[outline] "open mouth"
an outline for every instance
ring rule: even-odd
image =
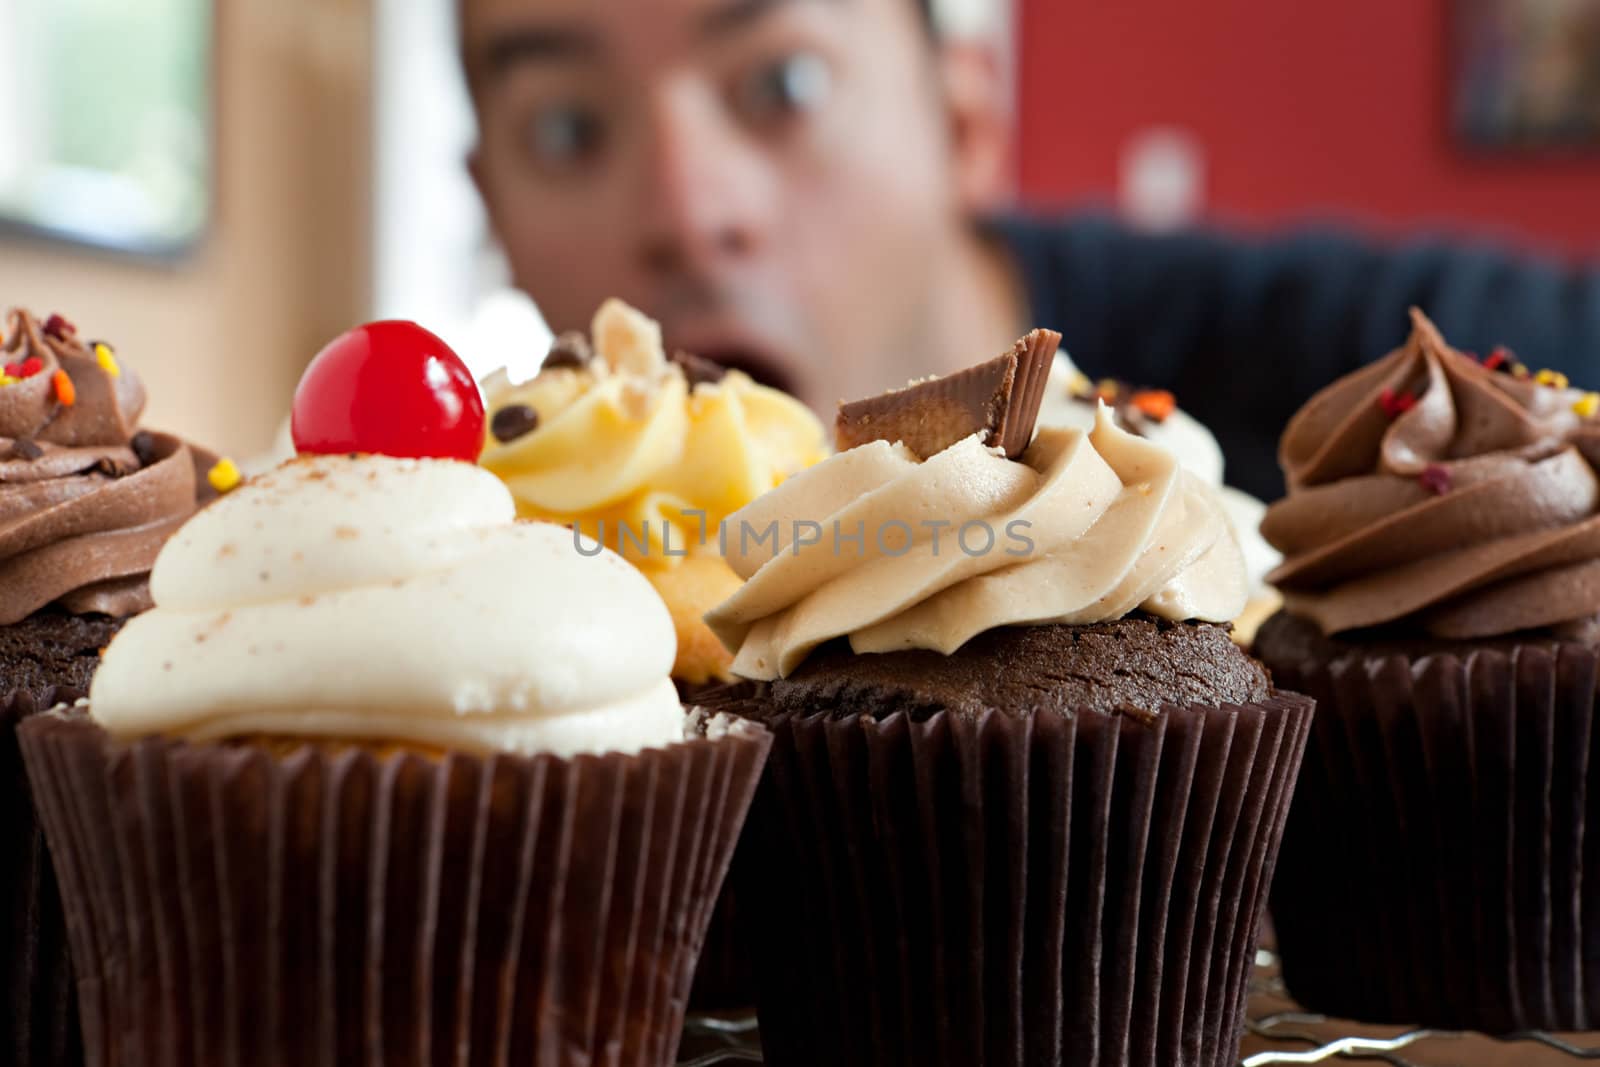
[[[730,370],[741,371],[760,384],[793,394],[795,385],[794,375],[782,365],[781,361],[769,354],[745,347],[731,346],[717,346],[686,349],[697,355]]]

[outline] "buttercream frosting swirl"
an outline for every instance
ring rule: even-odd
[[[1438,637],[1468,639],[1585,622],[1600,612],[1600,486],[1594,467],[1600,455],[1600,426],[1582,415],[1586,395],[1555,380],[1500,373],[1451,348],[1421,312],[1413,312],[1414,331],[1403,348],[1318,392],[1290,422],[1279,447],[1290,493],[1268,510],[1262,532],[1287,558],[1270,579],[1284,591],[1287,608],[1331,634],[1393,624]]]
[[[612,546],[641,567],[669,568],[688,554],[716,554],[715,540],[703,533],[787,477],[827,455],[825,432],[816,417],[798,401],[732,370],[719,380],[690,383],[681,365],[666,358],[658,324],[618,300],[603,304],[593,321],[594,358],[576,366],[552,366],[522,385],[512,385],[502,371],[484,381],[489,412],[523,404],[536,412],[537,428],[504,443],[490,435],[480,462],[507,482],[522,516],[571,524]]]
[[[211,492],[203,477],[211,459],[167,434],[146,434],[134,441],[146,394],[134,371],[117,363],[109,348],[96,353],[80,341],[71,327],[52,319],[49,332],[26,311],[11,312],[0,353],[5,365],[29,370],[25,375],[7,375],[0,387],[0,626],[15,623],[53,602],[75,613],[132,614],[149,607],[148,572],[164,540]]]
[[[676,644],[666,608],[642,576],[619,557],[554,525],[515,522],[513,502],[493,475],[455,461],[321,456],[298,459],[246,484],[193,517],[163,549],[151,575],[155,607],[127,624],[109,646],[91,689],[91,713],[114,735],[162,733],[204,739],[251,734],[397,741],[474,751],[575,753],[637,750],[684,739],[685,717],[669,675]]]
[[[917,648],[952,653],[974,635],[994,627],[1037,624],[1082,624],[1119,618],[1137,609],[1172,620],[1230,621],[1244,606],[1248,587],[1242,555],[1216,495],[1167,451],[1116,427],[1103,406],[1092,431],[1043,427],[1019,462],[1008,461],[974,435],[921,462],[900,444],[877,441],[843,452],[794,477],[731,517],[723,530],[726,554],[745,586],[707,616],[708,624],[735,654],[734,672],[758,681],[787,676],[821,643],[844,636],[858,654]]]

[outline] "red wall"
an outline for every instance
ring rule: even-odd
[[[1231,222],[1268,223],[1311,217],[1352,219],[1391,233],[1448,224],[1586,255],[1600,254],[1600,150],[1585,157],[1541,158],[1478,155],[1450,143],[1448,83],[1448,0],[1021,0],[1021,188],[1028,202],[1048,207],[1113,198],[1120,151],[1129,133],[1155,125],[1181,127],[1200,139],[1206,154],[1206,201],[1211,217]]]

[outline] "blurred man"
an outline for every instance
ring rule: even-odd
[[[923,0],[460,0],[464,64],[481,131],[471,168],[515,276],[557,331],[582,327],[603,298],[618,294],[662,319],[668,344],[701,353],[789,389],[820,409],[989,356],[1033,324],[1054,327],[1085,371],[1175,389],[1183,405],[1213,427],[1229,458],[1230,481],[1265,498],[1279,493],[1275,440],[1287,418],[1320,385],[1403,340],[1408,305],[1423,305],[1459,346],[1484,350],[1506,340],[1527,360],[1600,385],[1600,273],[1513,260],[1492,251],[1418,247],[1385,251],[1328,233],[1250,245],[1203,233],[1161,237],[1134,234],[1103,218],[1040,222],[993,217],[1004,196],[1008,144],[1004,88],[996,63],[980,46],[940,41]],[[1064,107],[1062,136],[1071,137],[1071,107]]]

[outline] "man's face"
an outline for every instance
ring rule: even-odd
[[[668,344],[745,368],[819,406],[881,388],[883,357],[915,343],[938,258],[961,222],[932,50],[912,0],[463,0],[464,56],[482,130],[473,170],[520,287],[531,293],[555,330],[582,328],[605,297],[619,295],[662,320]]]

